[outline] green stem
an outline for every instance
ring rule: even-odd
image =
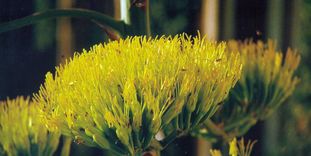
[[[143,156],[143,152],[140,150],[138,151],[137,151],[132,155],[135,156]]]
[[[146,7],[145,5],[146,11],[146,29],[147,37],[151,37],[151,30],[150,15],[150,1],[148,0],[146,0]]]
[[[71,147],[72,139],[68,137],[64,137],[63,140],[63,148],[62,146],[61,156],[69,156]]]
[[[211,132],[216,135],[220,136],[225,139],[229,138],[228,137],[227,133],[222,129],[217,126],[212,120],[208,119],[204,121],[204,123]]]
[[[243,117],[237,119],[231,122],[226,125],[225,126],[224,130],[227,131],[231,130],[232,129],[241,126],[239,125],[243,125],[243,124],[252,120],[257,120],[250,114],[248,115],[247,115]]]
[[[35,13],[29,16],[11,21],[0,25],[0,33],[1,33],[16,29],[29,25],[30,25],[42,20],[60,17],[68,17],[83,18],[96,21],[112,28],[119,32],[121,35],[125,35],[127,25],[122,21],[118,21],[109,16],[106,15],[95,11],[84,9],[53,9],[42,12]]]
[[[162,147],[162,149],[164,149],[177,138],[178,134],[177,130],[173,130],[175,131],[171,132],[171,134],[170,134],[163,139],[165,140],[160,141],[160,143]]]

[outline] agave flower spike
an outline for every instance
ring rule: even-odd
[[[58,146],[60,135],[59,133],[52,133],[48,131],[45,125],[41,124],[40,118],[38,112],[38,105],[30,101],[29,98],[18,97],[13,100],[9,100],[0,102],[0,149],[2,149],[3,155],[12,156],[42,156],[40,155],[48,156],[52,156],[56,150]]]
[[[184,120],[188,127],[196,124],[214,112],[217,106],[227,95],[230,88],[235,84],[241,73],[241,62],[237,54],[226,55],[224,43],[211,42],[199,37],[191,37],[183,34],[172,37],[159,37],[155,38],[139,37],[132,37],[94,46],[89,51],[85,51],[81,54],[77,54],[65,65],[57,67],[55,74],[47,73],[45,82],[35,96],[36,101],[41,104],[41,109],[46,125],[51,129],[73,137],[79,142],[89,145],[111,150],[119,155],[139,155],[150,148],[150,144],[155,141],[154,137],[159,131],[170,124],[173,120],[186,109],[188,117]],[[198,115],[199,120],[193,116]],[[194,112],[191,118],[190,112]]]
[[[184,103],[181,112],[176,117],[171,120],[165,120],[168,124],[163,125],[163,130],[165,138],[161,142],[164,146],[171,142],[174,138],[185,135],[199,127],[200,127],[203,122],[211,117],[216,112],[228,95],[230,90],[236,83],[239,79],[241,74],[242,64],[239,53],[227,53],[226,43],[222,43],[215,47],[213,42],[194,40],[194,45],[192,46],[196,49],[206,49],[208,54],[194,52],[198,60],[195,60],[193,65],[189,65],[183,69],[193,74],[189,75],[195,77],[187,77],[185,84],[186,84],[185,88],[181,88],[180,90],[186,89],[185,96],[177,96],[176,101]]]
[[[278,108],[293,92],[295,87],[299,80],[294,73],[297,68],[300,61],[300,55],[290,49],[288,49],[284,57],[282,52],[276,50],[276,43],[270,40],[266,43],[260,41],[256,42],[248,41],[243,42],[231,41],[228,44],[228,52],[236,51],[240,52],[244,66],[241,78],[230,93],[228,99],[223,106],[223,108],[219,110],[211,120],[205,122],[205,126],[201,127],[195,134],[201,135],[208,139],[212,140],[218,137],[223,137],[227,139],[245,134],[258,120],[264,120]],[[217,132],[212,126],[218,128]]]

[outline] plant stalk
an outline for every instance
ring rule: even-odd
[[[146,14],[146,33],[147,37],[151,37],[151,29],[150,14],[150,0],[146,0],[146,6],[145,4]]]
[[[72,139],[68,137],[64,137],[63,140],[63,145],[61,153],[61,156],[69,156],[70,155],[70,151],[71,147]]]

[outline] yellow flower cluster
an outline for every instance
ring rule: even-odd
[[[194,49],[204,49],[203,51],[197,50],[193,50],[193,52],[198,51],[198,53],[194,53],[193,55],[200,58],[204,62],[197,62],[203,67],[198,67],[191,57],[187,56],[189,63],[184,69],[191,69],[195,75],[193,78],[188,78],[188,84],[187,88],[190,88],[182,98],[178,98],[177,102],[182,102],[184,105],[180,114],[171,120],[164,120],[166,122],[163,128],[164,135],[169,138],[175,135],[177,136],[186,134],[201,125],[204,121],[212,116],[218,109],[221,104],[227,97],[231,88],[233,87],[240,78],[242,66],[240,56],[238,52],[227,53],[227,45],[224,43],[219,44],[218,46],[211,42],[202,40],[200,44],[194,44]],[[210,59],[205,60],[206,57]],[[172,121],[168,124],[167,124],[169,121]]]
[[[57,67],[54,75],[48,73],[44,84],[35,96],[36,101],[41,104],[41,109],[46,125],[52,130],[60,130],[63,134],[74,136],[77,140],[86,144],[112,150],[119,154],[133,154],[147,148],[156,133],[185,110],[189,111],[181,121],[187,123],[187,127],[196,125],[204,119],[208,117],[216,110],[217,104],[224,100],[240,76],[242,66],[238,53],[226,54],[226,44],[222,43],[211,42],[199,37],[191,37],[184,35],[179,35],[174,37],[162,37],[153,39],[144,37],[130,37],[126,39],[93,46],[90,50],[79,54],[75,54],[74,58],[62,66]]]
[[[228,152],[230,156],[250,156],[254,145],[257,141],[248,141],[246,145],[244,142],[244,138],[243,138],[238,141],[237,140],[236,138],[233,138],[232,141],[229,142],[229,152]],[[222,156],[222,154],[220,150],[212,149],[210,151],[211,156]]]
[[[240,51],[244,66],[243,73],[236,87],[232,91],[229,102],[239,105],[243,108],[236,107],[236,109],[240,109],[247,112],[252,112],[260,119],[264,119],[283,103],[292,93],[298,81],[298,77],[294,77],[294,73],[300,61],[300,55],[296,52],[294,52],[289,48],[284,58],[283,53],[276,50],[276,45],[273,41],[269,40],[267,45],[260,41],[256,43],[250,41],[246,41],[243,43],[235,41],[229,42],[229,49],[232,51]],[[238,111],[234,113],[242,113]]]
[[[29,101],[29,98],[18,97],[17,99],[0,102],[0,146],[4,152],[4,154],[9,156],[24,155],[28,155],[37,156],[41,155],[50,156],[54,153],[58,146],[60,134],[58,133],[50,133],[40,121],[38,114],[38,105],[35,104]]]
[[[240,104],[249,105],[264,105],[275,108],[279,106],[286,99],[291,95],[295,87],[298,82],[298,78],[293,76],[296,69],[300,61],[300,55],[296,52],[294,52],[290,49],[287,50],[285,57],[283,57],[283,53],[276,50],[276,45],[273,41],[269,40],[267,44],[265,44],[261,41],[254,43],[250,41],[247,41],[243,43],[235,41],[229,42],[229,49],[232,51],[240,51],[243,62],[245,66],[242,76],[238,84],[235,89],[232,97],[236,99]],[[263,114],[270,114],[273,110],[265,109]]]
[[[300,61],[300,55],[288,48],[285,58],[282,52],[276,50],[276,45],[273,41],[269,40],[268,43],[247,41],[243,42],[233,41],[228,41],[228,52],[237,51],[241,54],[243,65],[242,75],[236,86],[231,91],[229,97],[221,110],[211,119],[217,124],[223,124],[223,131],[232,136],[240,136],[247,132],[258,120],[263,120],[276,110],[293,92],[294,89],[299,80],[298,78],[293,75]],[[207,134],[201,134],[208,136]]]

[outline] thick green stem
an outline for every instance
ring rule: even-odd
[[[20,28],[24,26],[30,25],[42,20],[61,17],[68,17],[83,18],[97,22],[110,27],[114,29],[124,36],[125,35],[127,25],[122,21],[118,21],[113,18],[101,13],[94,11],[83,9],[51,9],[53,10],[48,10],[43,12],[35,13],[29,16],[11,21],[0,25],[0,33],[6,32],[12,30]]]

